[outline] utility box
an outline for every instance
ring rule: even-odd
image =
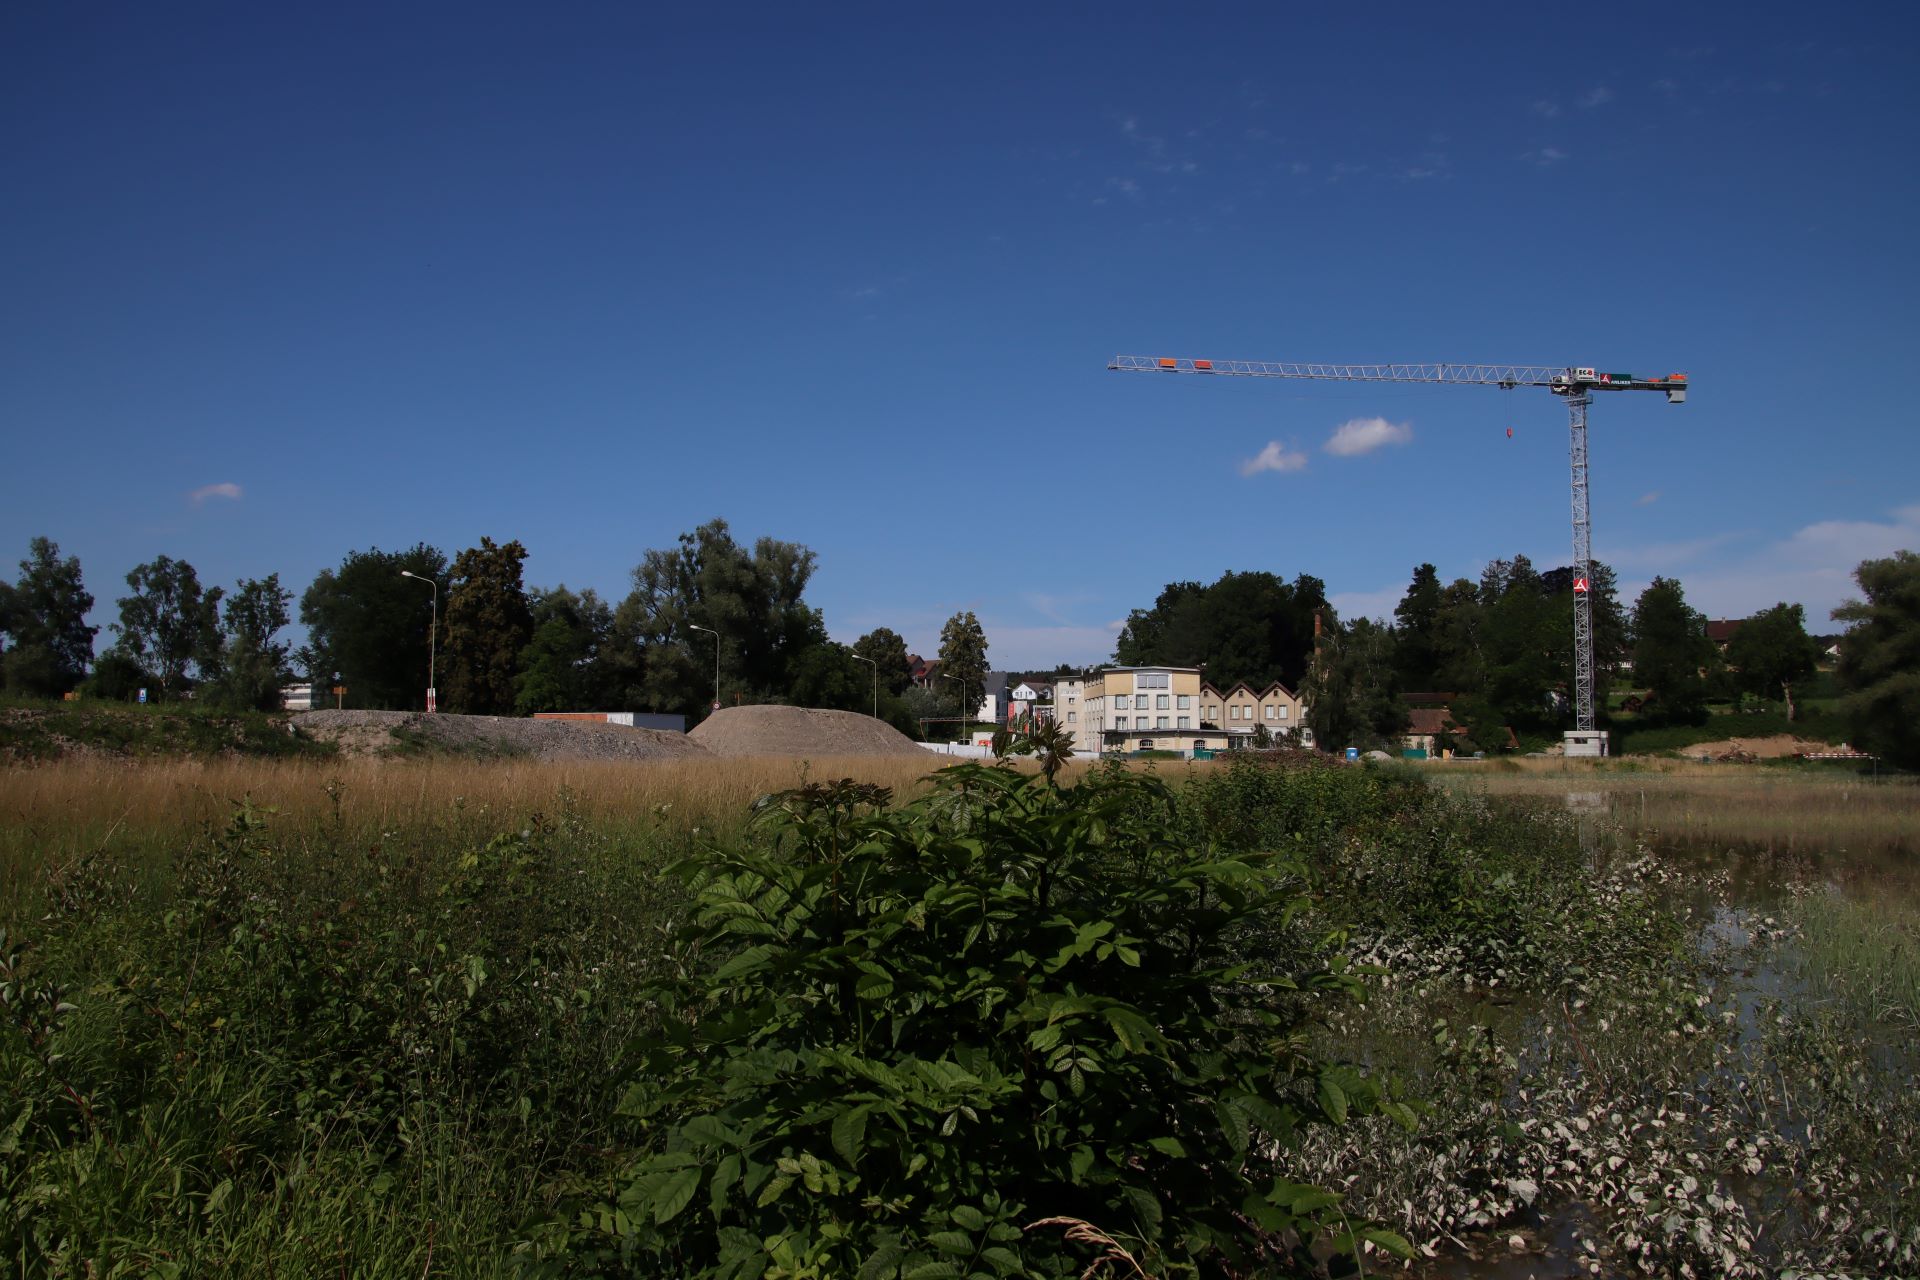
[[[1604,757],[1608,755],[1608,733],[1601,730],[1571,730],[1565,732],[1563,739],[1563,756],[1568,757]]]

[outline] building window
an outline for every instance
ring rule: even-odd
[[[1184,730],[1191,729],[1191,716],[1179,716],[1177,719],[1177,728]]]
[[[1270,704],[1265,705],[1265,718],[1270,721],[1277,718],[1275,705]]]
[[[1169,695],[1165,694],[1156,695],[1155,704],[1155,709],[1160,710],[1164,710],[1169,709],[1170,701]]]
[[[1069,695],[1066,700],[1068,706],[1074,706],[1077,700],[1075,696]]]
[[[1124,710],[1128,709],[1129,699],[1127,695],[1116,695],[1114,699],[1114,706],[1116,710]]]
[[[1155,728],[1163,730],[1169,728],[1169,718],[1166,716],[1160,716],[1156,718]]]
[[[1289,708],[1285,705],[1278,707],[1278,719],[1286,721],[1289,717]]]
[[[1178,695],[1177,700],[1177,707],[1181,710],[1187,710],[1191,709],[1192,699],[1190,695]]]
[[[1115,718],[1115,730],[1124,731],[1127,727],[1127,717],[1123,716],[1119,716]]]
[[[1076,721],[1077,712],[1069,710],[1066,715],[1066,720],[1068,724],[1074,724]]]
[[[1153,748],[1154,744],[1152,739],[1141,739],[1138,744],[1139,749],[1149,749]]]
[[[1140,673],[1135,675],[1135,687],[1136,691],[1144,689],[1166,689],[1170,687],[1170,676],[1166,673]]]

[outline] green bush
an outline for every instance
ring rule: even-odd
[[[1336,1194],[1286,1180],[1282,1153],[1306,1129],[1377,1111],[1412,1125],[1412,1112],[1358,1069],[1308,1055],[1303,1034],[1321,1007],[1358,995],[1358,983],[1322,945],[1270,927],[1307,907],[1302,866],[1272,853],[1221,854],[1182,821],[1173,795],[1155,780],[1107,768],[1064,790],[1043,777],[972,764],[943,771],[929,796],[896,810],[884,790],[841,781],[772,797],[759,817],[770,843],[720,851],[683,867],[696,907],[676,953],[679,972],[654,987],[664,1034],[637,1062],[622,1112],[640,1124],[645,1150],[613,1201],[582,1212],[571,1248],[663,1274],[699,1276],[1052,1277],[1123,1259],[1154,1274],[1242,1271],[1261,1260],[1374,1247],[1407,1253],[1398,1236],[1341,1218]]]

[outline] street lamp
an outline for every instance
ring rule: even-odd
[[[688,627],[693,630],[705,632],[713,636],[715,641],[714,694],[712,709],[717,712],[720,708],[720,634],[713,629],[689,623]]]
[[[849,656],[859,661],[867,662],[873,669],[873,717],[877,719],[877,661],[851,652]]]
[[[437,692],[435,684],[437,653],[437,583],[433,580],[403,569],[400,576],[424,583],[429,586],[431,593],[430,652],[430,666],[429,685],[427,689],[426,709],[429,714],[437,711]]]
[[[959,705],[961,725],[959,736],[966,737],[968,719],[965,708],[967,683],[963,676],[948,675],[943,672],[941,678],[959,681],[961,686],[959,701]]]

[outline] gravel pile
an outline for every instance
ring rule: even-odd
[[[850,712],[769,705],[726,708],[713,714],[686,735],[716,756],[799,756],[803,757],[862,756],[927,757],[926,751],[890,725],[867,715]]]
[[[603,760],[616,761],[703,757],[708,753],[686,735],[608,724],[534,720],[521,718],[386,711],[315,710],[291,717],[296,733],[338,743],[347,754],[373,754],[396,746],[395,730],[403,730],[448,751],[473,755],[503,754],[549,761]]]

